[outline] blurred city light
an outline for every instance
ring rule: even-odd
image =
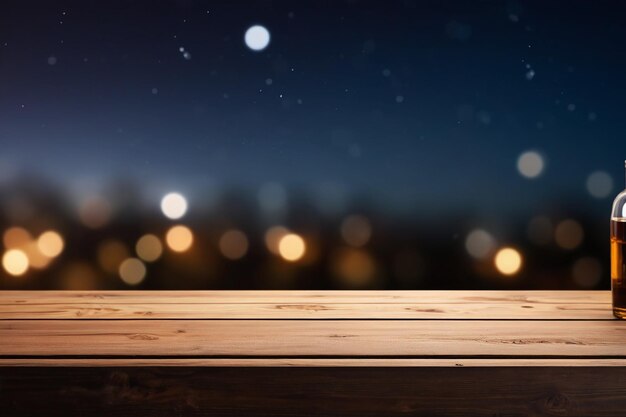
[[[241,258],[247,254],[249,244],[247,236],[242,232],[238,230],[229,230],[222,235],[219,241],[219,247],[222,254],[225,257],[232,260],[236,260]]]
[[[281,239],[289,233],[288,229],[282,226],[273,226],[266,231],[265,236],[265,243],[267,247],[270,252],[276,255],[280,255],[279,246]]]
[[[188,206],[186,198],[180,193],[173,192],[167,194],[162,198],[161,203],[161,209],[163,213],[167,218],[175,220],[183,217],[187,211]]]
[[[48,258],[52,258],[56,257],[60,255],[64,248],[64,241],[62,237],[57,231],[50,230],[43,233],[38,237],[37,242],[37,246],[40,252]]]
[[[475,229],[468,234],[465,241],[465,245],[466,249],[471,256],[477,259],[484,259],[494,250],[496,242],[492,235],[486,231],[481,229]]]
[[[32,235],[25,229],[21,227],[11,227],[4,232],[3,237],[3,243],[6,249],[10,249],[15,248],[19,248],[25,245],[32,240]]]
[[[88,197],[82,200],[79,205],[78,212],[80,219],[83,223],[86,226],[93,229],[97,229],[102,227],[108,223],[112,215],[112,209],[110,203],[105,198],[96,195]]]
[[[517,168],[520,174],[525,177],[530,179],[535,178],[541,175],[544,169],[545,165],[544,159],[542,155],[535,151],[526,151],[519,156],[517,163]]]
[[[147,262],[153,262],[159,259],[162,253],[163,249],[160,239],[156,236],[152,234],[146,234],[141,237],[137,242],[135,246],[135,250],[139,258]]]
[[[27,256],[25,252],[19,249],[10,249],[4,253],[2,260],[3,268],[10,274],[16,276],[22,275],[28,271],[29,265],[29,261]]]
[[[362,250],[350,248],[345,248],[338,251],[335,255],[332,268],[334,275],[340,279],[342,286],[349,288],[361,288],[368,287],[373,284],[376,272],[376,267],[374,259],[366,252]]]
[[[341,235],[347,244],[354,247],[360,247],[366,245],[371,238],[372,230],[369,220],[365,216],[357,215],[350,215],[344,219],[340,227]]]
[[[613,180],[611,176],[607,172],[603,171],[595,171],[588,176],[586,183],[586,187],[591,196],[600,199],[610,196],[613,189]]]
[[[172,226],[167,232],[166,235],[166,243],[170,249],[176,252],[185,252],[192,246],[193,242],[193,234],[191,230],[187,227],[182,225]]]
[[[130,253],[126,245],[121,241],[114,239],[110,239],[100,243],[97,250],[97,257],[100,267],[105,271],[112,274],[117,274],[119,266],[124,260],[130,256]]]
[[[499,272],[505,275],[513,275],[517,273],[520,269],[522,265],[522,257],[520,253],[516,249],[509,247],[504,247],[497,252],[494,259],[494,263]]]
[[[584,236],[584,232],[582,226],[575,220],[571,219],[567,219],[560,222],[555,229],[555,241],[562,249],[569,250],[576,249],[582,243]]]
[[[290,233],[285,235],[279,240],[278,249],[281,256],[286,260],[292,262],[298,261],[300,259],[304,256],[306,250],[306,246],[305,242],[302,237],[294,233]]]
[[[572,277],[575,283],[581,288],[587,289],[594,288],[600,281],[602,277],[602,272],[603,270],[601,262],[597,259],[593,257],[584,257],[577,260],[572,267]]]
[[[142,261],[136,258],[128,258],[121,263],[119,267],[119,276],[126,284],[131,285],[137,285],[141,283],[144,279],[146,275],[146,268]]]

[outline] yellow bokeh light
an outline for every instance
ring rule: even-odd
[[[267,247],[269,251],[276,255],[280,255],[279,248],[279,242],[285,235],[289,234],[289,230],[282,226],[273,226],[266,231],[265,236],[265,242]]]
[[[121,263],[119,267],[119,276],[126,284],[131,285],[137,285],[141,283],[144,279],[146,275],[146,268],[142,261],[136,258],[128,258]]]
[[[336,255],[332,267],[333,272],[341,279],[343,287],[355,288],[366,287],[374,282],[376,273],[376,264],[373,258],[366,251],[349,248],[340,250]]]
[[[222,254],[225,257],[232,260],[236,260],[242,258],[247,253],[249,244],[247,236],[242,232],[238,230],[229,230],[222,235],[219,241],[219,247]]]
[[[137,255],[144,261],[149,262],[155,261],[161,256],[163,249],[160,239],[156,236],[151,234],[146,234],[140,238],[137,242],[135,247]]]
[[[5,248],[9,249],[13,249],[22,247],[32,240],[31,234],[25,229],[21,227],[11,227],[4,232],[3,237],[3,241]]]
[[[5,270],[10,274],[16,276],[22,275],[28,270],[29,266],[29,260],[25,252],[21,250],[17,249],[9,249],[3,256],[2,260],[2,264]]]
[[[166,235],[166,243],[170,249],[176,252],[183,252],[189,249],[193,243],[193,234],[191,230],[187,227],[182,225],[178,225],[170,228]]]
[[[37,246],[39,251],[45,256],[49,258],[54,258],[61,254],[63,250],[64,246],[64,242],[62,236],[55,231],[51,230],[45,232],[41,234],[37,240]]]
[[[281,238],[278,245],[278,249],[281,256],[286,260],[291,262],[295,262],[303,257],[306,251],[306,246],[305,242],[302,237],[298,235],[293,233],[289,233]]]
[[[52,258],[48,257],[40,251],[38,245],[36,241],[31,241],[25,245],[21,248],[28,258],[29,266],[35,269],[42,269],[48,266]]]
[[[510,247],[506,247],[499,250],[496,254],[494,261],[495,265],[499,272],[505,275],[513,275],[517,273],[521,268],[522,264],[522,257],[519,251]]]

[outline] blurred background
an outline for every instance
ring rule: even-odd
[[[75,1],[41,2],[8,0],[0,13],[0,218],[1,248],[0,289],[609,289],[608,225],[612,198],[624,188],[626,83],[623,51],[626,39],[622,1],[281,1]]]

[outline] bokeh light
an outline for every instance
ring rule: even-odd
[[[160,239],[156,236],[152,234],[146,234],[141,237],[137,242],[135,246],[135,250],[139,258],[147,262],[153,262],[159,259],[162,253],[163,249]]]
[[[31,241],[22,247],[23,252],[25,253],[28,259],[29,266],[35,269],[42,269],[48,266],[51,260],[51,258],[45,255],[40,251],[38,246],[37,241]]]
[[[108,200],[100,196],[94,195],[96,196],[91,196],[84,199],[80,202],[78,210],[79,217],[83,224],[88,227],[94,229],[102,228],[104,226],[109,222],[112,214],[112,210],[111,205]]]
[[[584,289],[588,289],[593,288],[599,284],[601,280],[603,271],[602,264],[599,260],[593,257],[584,257],[577,260],[572,267],[572,277],[577,286]]]
[[[289,230],[283,226],[273,226],[268,229],[265,234],[265,243],[267,247],[270,252],[276,255],[280,255],[279,246],[280,241],[285,235],[289,234]]]
[[[535,151],[526,151],[520,155],[517,161],[517,168],[520,174],[525,177],[530,179],[535,178],[541,175],[544,169],[545,165],[544,159],[542,155]]]
[[[473,257],[477,259],[484,259],[494,250],[496,242],[492,235],[486,231],[481,229],[475,229],[468,234],[465,241],[465,246],[468,253]]]
[[[123,260],[129,257],[130,255],[128,248],[123,242],[113,239],[107,240],[100,243],[97,250],[97,257],[99,265],[103,270],[112,274],[117,274],[119,266]]]
[[[603,171],[595,171],[588,176],[586,183],[586,187],[591,196],[600,199],[608,197],[611,193],[613,189],[613,180],[611,176],[607,172]]]
[[[270,34],[268,30],[264,27],[259,25],[251,26],[245,33],[244,38],[245,43],[251,50],[256,51],[260,51],[264,49],[269,45],[270,39]]]
[[[366,245],[369,241],[371,237],[372,231],[371,225],[369,221],[365,216],[357,215],[351,215],[346,217],[341,224],[340,231],[342,237],[347,244],[354,247],[360,247]]]
[[[161,203],[161,209],[163,213],[167,218],[175,220],[183,217],[187,211],[188,206],[186,198],[182,194],[173,192],[167,194],[162,198]]]
[[[177,225],[172,227],[167,231],[166,238],[166,243],[170,249],[176,252],[185,252],[192,246],[193,242],[193,234],[191,230],[187,227],[182,225]]]
[[[19,249],[11,249],[4,253],[2,260],[2,264],[7,273],[16,276],[22,275],[28,271],[29,265],[29,260],[25,252]]]
[[[575,220],[571,219],[567,219],[560,222],[555,229],[555,235],[554,237],[557,244],[563,249],[568,250],[572,250],[580,246],[584,238],[584,232],[582,226]]]
[[[494,259],[494,263],[496,267],[499,272],[505,275],[513,275],[517,273],[521,269],[522,265],[522,257],[519,251],[513,248],[509,247],[504,247],[499,250],[496,254]]]
[[[222,235],[219,241],[219,247],[222,254],[225,257],[232,260],[236,260],[241,258],[247,254],[249,244],[247,236],[242,232],[238,230],[229,230]]]
[[[141,283],[145,278],[146,274],[146,268],[142,261],[136,258],[128,258],[121,263],[119,267],[119,276],[126,284],[131,285],[137,285]]]
[[[29,231],[21,227],[11,227],[4,232],[3,237],[3,242],[4,246],[8,249],[19,248],[25,245],[32,240],[32,236]]]
[[[43,233],[38,237],[37,242],[37,246],[40,252],[48,258],[52,258],[56,257],[60,255],[64,248],[64,241],[61,235],[57,232],[53,230],[50,230]]]
[[[285,235],[279,240],[278,249],[280,254],[284,259],[288,261],[293,262],[297,261],[303,257],[306,251],[306,245],[304,239],[300,236],[294,233],[290,233]]]
[[[338,251],[335,256],[332,265],[333,274],[340,280],[342,287],[353,288],[362,288],[367,287],[373,284],[377,268],[374,260],[371,255],[364,251],[359,249],[350,248],[346,248]]]

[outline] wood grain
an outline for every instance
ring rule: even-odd
[[[413,291],[389,292],[373,291],[353,292],[254,291],[142,292],[121,291],[111,292],[75,292],[39,291],[26,293],[5,291],[0,293],[0,319],[215,319],[457,319],[557,320],[612,320],[610,293],[603,291],[568,291],[564,292],[530,291],[526,292],[480,291]]]
[[[445,355],[468,356],[493,355],[573,357],[571,356],[609,356],[626,357],[626,327],[622,321],[499,321],[471,320],[467,321],[397,320],[384,321],[354,320],[347,321],[329,320],[100,320],[91,321],[61,320],[48,321],[30,320],[8,321],[0,321],[0,355],[119,355],[168,356],[335,356],[441,356]]]

